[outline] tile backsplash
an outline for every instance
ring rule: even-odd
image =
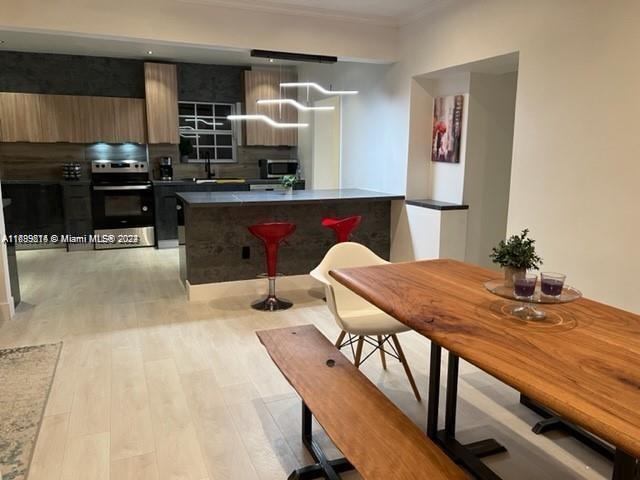
[[[82,178],[90,178],[90,162],[95,159],[105,158],[124,159],[149,159],[152,179],[159,178],[158,166],[160,157],[171,156],[174,162],[174,179],[205,176],[205,164],[180,163],[177,145],[100,144],[43,143],[0,143],[0,180],[62,180],[62,164],[74,162],[80,163],[82,168]],[[296,158],[297,152],[296,147],[250,147],[242,146],[237,149],[237,164],[216,164],[212,165],[216,178],[232,177],[259,178],[258,159],[263,158],[285,159]]]
[[[238,146],[237,151],[237,163],[229,164],[212,164],[212,168],[217,178],[241,177],[246,178],[259,178],[258,159],[263,158],[288,159],[296,157],[297,151],[296,147],[254,147]],[[159,178],[159,158],[165,156],[171,156],[173,160],[174,179],[179,179],[205,176],[205,163],[180,163],[177,145],[149,145],[149,154],[150,168],[153,173],[153,178]]]

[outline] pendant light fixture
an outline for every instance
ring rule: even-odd
[[[200,122],[205,124],[209,126],[222,126],[223,124],[224,123],[212,121],[214,122],[209,122],[201,118],[189,117],[184,119],[186,120],[184,121],[193,122]]]
[[[328,90],[324,88],[320,85],[314,82],[288,82],[284,83],[280,83],[280,87],[287,88],[304,87],[308,89],[313,89],[325,95],[356,95],[360,92],[353,90],[345,90],[341,91],[335,90]]]
[[[287,128],[305,128],[310,125],[307,123],[283,123],[275,121],[266,115],[260,114],[244,114],[242,115],[231,115],[227,116],[227,119],[233,121],[243,120],[248,121],[261,121],[268,124],[273,127],[282,129]]]
[[[331,111],[336,108],[333,106],[307,106],[293,99],[285,98],[279,99],[265,99],[257,100],[257,104],[262,105],[281,105],[286,104],[294,106],[297,110],[302,111]]]

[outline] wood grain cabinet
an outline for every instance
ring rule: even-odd
[[[0,142],[32,142],[53,143],[58,142],[81,143],[109,142],[114,143],[132,142],[141,144],[146,143],[145,105],[143,99],[133,98],[101,97],[12,93],[0,93]]]
[[[166,143],[171,144],[179,144],[177,81],[177,70],[175,65],[168,64],[152,63],[146,62],[145,67],[145,84],[148,139],[149,143],[154,144]]]
[[[295,108],[289,105],[257,105],[257,99],[297,98],[297,89],[284,89],[281,96],[280,82],[297,82],[297,76],[294,72],[270,70],[253,70],[244,72],[246,114],[264,114],[281,123],[297,123],[299,114]],[[246,145],[283,146],[296,146],[298,139],[298,132],[296,128],[279,129],[259,121],[246,121]]]

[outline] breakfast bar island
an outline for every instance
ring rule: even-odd
[[[239,192],[183,192],[176,195],[184,213],[184,243],[180,252],[180,264],[181,278],[187,287],[256,278],[265,271],[265,256],[263,244],[249,232],[248,226],[266,222],[289,222],[295,224],[295,232],[281,244],[278,256],[278,272],[284,275],[295,275],[306,274],[316,266],[336,240],[333,231],[322,226],[322,220],[327,217],[339,218],[360,215],[363,219],[353,234],[353,240],[365,245],[382,257],[388,259],[390,250],[391,204],[393,200],[404,200],[403,196],[358,189],[334,189],[330,190],[261,191]]]

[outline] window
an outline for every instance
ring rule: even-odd
[[[188,139],[193,147],[188,162],[204,162],[209,157],[212,163],[236,163],[236,144],[235,127],[226,117],[235,113],[235,105],[223,103],[191,102],[180,101],[179,106],[179,132],[181,140]]]

